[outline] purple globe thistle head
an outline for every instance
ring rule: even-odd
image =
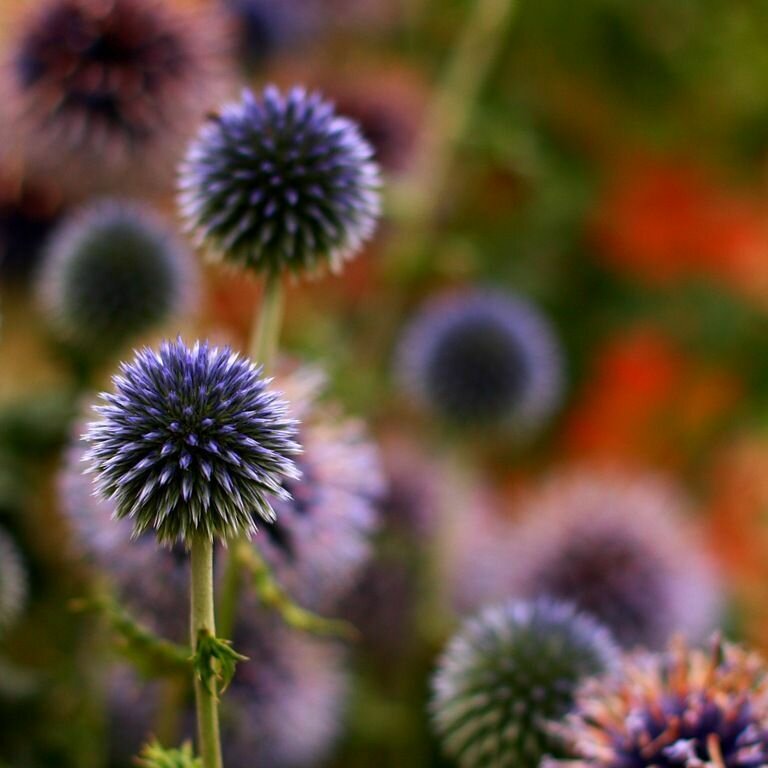
[[[554,478],[522,505],[521,522],[510,529],[506,538],[511,576],[504,586],[505,592],[526,596],[545,594],[570,601],[608,626],[623,646],[643,645],[654,648],[664,646],[672,634],[681,632],[696,640],[706,636],[718,622],[722,593],[701,538],[685,517],[689,507],[680,489],[654,475],[582,470]]]
[[[299,47],[308,40],[317,24],[316,11],[307,0],[284,0],[278,4],[267,0],[221,0],[231,22],[231,32],[234,37],[237,57],[241,66],[246,73],[252,73],[261,68],[283,52],[290,52],[292,48]]]
[[[726,768],[753,768],[768,764],[768,668],[762,658],[740,647],[715,640],[709,650],[690,649],[680,642],[673,644],[666,653],[627,655],[616,674],[586,681],[577,694],[575,708],[565,721],[553,724],[577,759],[562,764],[582,768],[700,768],[705,765]]]
[[[24,608],[26,603],[28,590],[27,575],[22,556],[14,542],[4,531],[0,530],[0,633],[14,623]]]
[[[122,188],[134,178],[154,177],[160,168],[170,170],[169,158],[188,134],[188,126],[200,118],[219,98],[221,75],[211,63],[217,61],[218,34],[211,20],[169,9],[167,3],[148,0],[48,0],[26,17],[18,33],[7,74],[13,113],[18,116],[18,129],[24,134],[30,161],[51,171],[67,170],[65,180],[79,176],[72,168],[82,171],[75,183],[93,188],[119,183]]]
[[[192,255],[176,236],[171,227],[147,207],[134,202],[104,199],[83,207],[53,233],[47,247],[39,278],[40,301],[53,329],[67,344],[89,356],[99,358],[112,354],[123,345],[192,305],[198,280],[197,266]]]
[[[273,621],[246,599],[232,640],[236,648],[254,662],[239,663],[236,675],[222,700],[221,721],[224,760],[228,768],[252,768],[255,764],[267,768],[300,768],[317,765],[324,761],[340,733],[347,691],[347,683],[342,654],[337,646],[289,630]]]
[[[180,339],[162,344],[158,352],[144,347],[113,379],[115,391],[101,395],[105,404],[95,409],[102,419],[91,424],[84,438],[90,443],[86,458],[101,496],[115,500],[115,517],[132,519],[134,536],[153,529],[159,541],[171,545],[175,542],[189,545],[193,536],[224,540],[255,531],[258,518],[271,523],[276,519],[269,498],[289,499],[284,483],[300,476],[291,457],[301,451],[296,441],[297,424],[287,416],[288,405],[268,388],[269,381],[261,377],[261,369],[228,349],[197,342],[190,348]]]
[[[433,693],[432,706],[433,724],[447,755],[463,768],[492,765],[537,768],[543,756],[558,751],[560,745],[549,729],[548,721],[562,717],[571,708],[578,683],[589,677],[605,673],[616,664],[617,653],[609,632],[585,614],[581,614],[568,604],[542,599],[530,603],[511,601],[487,608],[466,623],[450,642],[439,661],[432,685]]]
[[[371,555],[373,535],[378,526],[376,502],[383,490],[383,479],[377,450],[360,421],[343,416],[332,404],[319,405],[318,398],[325,379],[312,369],[301,369],[279,379],[279,384],[291,403],[292,415],[301,422],[299,440],[304,450],[297,462],[301,475],[299,479],[289,479],[283,485],[291,496],[269,499],[277,514],[273,525],[264,527],[254,541],[282,585],[298,601],[317,610],[329,610],[350,587]]]
[[[129,519],[115,519],[115,501],[94,495],[92,478],[84,472],[83,458],[88,444],[78,438],[66,450],[61,468],[57,476],[57,488],[60,507],[69,528],[72,552],[107,580],[117,599],[130,613],[160,635],[182,643],[187,641],[189,629],[188,624],[189,556],[185,548],[178,544],[171,548],[160,546],[151,531],[132,538],[133,525]]]
[[[58,223],[63,211],[63,198],[54,186],[0,172],[0,283],[26,284],[36,270],[48,236]]]
[[[207,244],[214,253],[227,261],[267,273],[312,272],[323,265],[337,271],[371,237],[379,212],[379,171],[372,159],[373,152],[354,122],[336,114],[332,105],[317,94],[296,87],[284,95],[270,85],[258,97],[246,90],[240,102],[229,104],[205,123],[181,166],[180,205],[184,217],[201,244]]]
[[[398,351],[398,370],[404,388],[416,402],[451,425],[481,428],[500,427],[526,433],[541,425],[550,417],[559,402],[562,385],[561,355],[558,343],[548,323],[535,306],[522,298],[493,291],[476,289],[466,292],[439,297],[428,302],[406,329]]]

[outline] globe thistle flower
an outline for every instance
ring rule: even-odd
[[[0,529],[0,632],[12,625],[23,609],[27,596],[27,583],[26,572],[21,555],[11,538]]]
[[[19,32],[8,73],[13,111],[19,115],[19,128],[30,143],[30,159],[47,167],[66,166],[70,177],[74,166],[80,168],[90,184],[99,176],[120,180],[122,187],[134,174],[147,175],[168,162],[175,144],[218,97],[219,74],[210,66],[216,49],[210,34],[215,25],[178,14],[155,0],[49,0],[28,16]]]
[[[738,646],[715,640],[711,650],[691,650],[681,643],[674,644],[666,653],[628,656],[615,675],[587,681],[578,692],[576,707],[565,723],[554,724],[578,759],[566,764],[583,768],[601,768],[666,766],[684,768],[719,766],[730,768],[749,768],[768,764],[768,669],[761,657]]]
[[[72,346],[90,356],[104,356],[190,305],[195,292],[197,270],[193,257],[176,237],[171,228],[149,209],[127,201],[101,200],[86,207],[66,221],[51,237],[41,270],[39,291],[42,305],[55,331]]]
[[[255,542],[281,584],[296,599],[304,605],[323,610],[332,609],[336,600],[349,589],[371,555],[372,537],[378,523],[376,500],[383,491],[383,479],[377,451],[359,421],[343,417],[334,406],[321,407],[317,402],[325,379],[314,370],[300,369],[278,380],[291,403],[292,415],[300,422],[299,439],[304,451],[296,462],[302,477],[283,483],[291,497],[269,499],[276,513],[275,523],[260,530]]]
[[[17,283],[26,283],[36,270],[48,237],[59,221],[63,210],[62,197],[54,187],[24,179],[5,173],[0,173],[0,282]]]
[[[615,664],[616,652],[608,632],[586,615],[580,614],[567,604],[540,600],[532,603],[512,601],[488,608],[467,623],[448,645],[440,660],[433,682],[432,709],[435,727],[446,753],[464,768],[483,766],[507,766],[517,768],[538,768],[543,755],[559,750],[559,745],[548,729],[548,721],[564,716],[571,706],[576,688],[584,678],[606,672]]]
[[[516,544],[512,558],[516,571],[509,585],[517,595],[547,594],[571,601],[607,625],[623,645],[663,646],[676,631],[698,639],[712,631],[718,619],[720,595],[712,564],[704,553],[703,542],[685,521],[686,502],[678,489],[653,476],[634,476],[606,472],[598,473],[576,473],[553,480],[523,509],[523,521],[510,538]]]
[[[458,606],[464,611],[511,594],[525,598],[546,595],[571,602],[606,625],[623,646],[645,645],[654,648],[663,646],[676,631],[698,639],[709,633],[717,623],[721,600],[717,578],[697,531],[686,521],[687,504],[680,490],[656,476],[613,471],[577,470],[553,478],[521,502],[514,522],[481,508],[460,526],[456,537],[464,542],[457,555],[453,576]]]
[[[228,261],[269,273],[311,271],[323,265],[337,270],[371,237],[379,211],[379,170],[371,159],[373,152],[352,121],[336,115],[331,104],[318,95],[296,87],[284,95],[270,85],[258,97],[246,90],[240,102],[230,104],[205,124],[190,148],[181,169],[180,202],[182,213],[199,240]]]
[[[221,722],[224,763],[230,768],[251,768],[254,764],[268,768],[298,768],[317,765],[324,761],[340,732],[347,688],[340,648],[278,626],[247,600],[241,611],[242,618],[234,632],[234,647],[256,663],[243,663],[238,666],[235,677],[222,700]]]
[[[561,357],[557,342],[546,320],[532,304],[516,296],[477,289],[466,293],[440,297],[428,303],[406,329],[398,354],[399,373],[405,390],[420,404],[448,422],[460,426],[486,427],[500,425],[526,431],[542,424],[552,413],[558,403],[561,387]]]
[[[267,494],[279,499],[289,497],[281,482],[299,477],[291,456],[298,452],[295,422],[286,417],[287,405],[268,389],[258,367],[229,350],[198,343],[190,349],[180,340],[163,343],[157,352],[146,348],[138,352],[132,362],[122,364],[120,375],[114,377],[115,392],[101,395],[106,404],[96,408],[102,420],[92,423],[84,438],[91,444],[86,459],[96,476],[96,487],[101,495],[116,501],[115,516],[132,519],[134,536],[153,529],[161,542],[189,544],[192,538],[225,539],[255,531],[257,518],[272,522],[275,516]]]

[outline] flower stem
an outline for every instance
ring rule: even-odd
[[[259,310],[254,317],[254,324],[251,336],[249,353],[252,360],[257,363],[262,365],[265,373],[269,373],[275,359],[277,350],[283,311],[283,299],[282,282],[280,274],[276,272],[270,272],[266,279],[262,300]]]
[[[191,547],[191,595],[190,630],[192,647],[196,649],[198,645],[198,640],[203,632],[215,637],[213,577],[213,542],[203,537],[194,537]],[[211,669],[208,679],[201,679],[200,675],[195,676],[195,692],[199,743],[198,747],[204,768],[222,768],[218,710],[215,675]]]
[[[276,272],[270,272],[266,279],[261,303],[255,315],[249,347],[249,355],[253,361],[262,365],[264,374],[268,374],[274,363],[277,351],[283,311],[283,293],[281,276]],[[234,552],[241,540],[230,542],[230,549],[224,574],[219,605],[219,624],[222,637],[229,637],[233,630],[241,579],[241,566]]]
[[[428,145],[413,173],[396,199],[397,211],[403,220],[402,233],[395,249],[394,269],[397,275],[405,271],[409,274],[419,273],[422,267],[436,209],[444,198],[445,189],[457,147],[465,135],[470,124],[478,97],[505,39],[505,34],[517,8],[518,0],[475,0],[460,37],[447,64],[425,119],[425,133]]]

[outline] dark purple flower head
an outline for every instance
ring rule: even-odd
[[[405,388],[419,403],[450,423],[462,426],[487,427],[491,426],[512,427],[524,431],[539,425],[549,417],[557,404],[561,389],[561,357],[558,344],[548,323],[535,307],[522,298],[484,290],[477,290],[466,293],[441,297],[428,303],[407,329],[399,350],[399,372]]]
[[[53,329],[64,341],[91,356],[113,355],[120,346],[166,320],[190,304],[197,279],[197,266],[191,253],[178,239],[169,225],[147,207],[128,201],[104,199],[91,204],[74,215],[52,234],[39,277],[40,298]]]
[[[606,672],[615,664],[617,653],[609,633],[588,616],[576,612],[570,605],[542,599],[531,603],[512,601],[488,608],[466,623],[444,652],[434,679],[432,709],[435,727],[446,753],[464,768],[478,768],[482,766],[514,766],[518,768],[537,768],[542,757],[559,746],[548,730],[548,721],[565,715],[572,705],[577,686],[583,679]]]
[[[110,172],[124,183],[127,175],[152,173],[181,137],[187,135],[190,119],[194,124],[217,97],[218,77],[211,68],[213,46],[209,45],[210,25],[168,8],[169,3],[147,0],[47,0],[26,19],[13,50],[11,71],[13,110],[19,116],[33,162],[38,163],[42,154],[48,166],[65,167],[70,175],[74,164],[88,176],[98,176]]]
[[[309,38],[310,33],[316,25],[315,13],[307,0],[283,0],[277,3],[272,0],[221,0],[232,22],[232,29],[235,40],[237,56],[241,65],[246,72],[250,73],[267,63],[279,54],[301,44]]]
[[[259,368],[226,348],[221,349],[198,342],[190,349],[180,340],[164,343],[157,352],[146,348],[137,353],[133,362],[121,365],[121,374],[114,378],[115,392],[101,395],[106,404],[96,409],[102,419],[91,424],[85,438],[91,445],[86,457],[100,493],[116,502],[115,516],[132,518],[135,536],[154,528],[160,541],[170,544],[179,541],[187,545],[194,536],[223,539],[255,531],[257,518],[270,522],[275,518],[267,495],[286,498],[283,480],[299,477],[291,456],[300,451],[295,441],[297,424],[287,417],[287,404],[267,388],[268,382],[261,377]]]
[[[216,255],[235,263],[266,272],[306,272],[322,266],[338,269],[372,234],[379,211],[379,169],[371,159],[373,153],[354,122],[336,115],[332,105],[319,95],[296,87],[283,96],[275,87],[267,87],[259,97],[246,90],[240,102],[227,105],[203,126],[196,141],[192,143],[181,169],[180,202],[183,215],[202,243],[207,243]]]
[[[710,650],[692,650],[677,642],[665,653],[628,656],[616,674],[584,682],[576,698],[577,706],[564,724],[556,722],[551,725],[565,740],[576,759],[562,762],[548,761],[549,768],[568,765],[572,768],[757,768],[768,764],[768,668],[760,657],[739,647],[716,640]]]

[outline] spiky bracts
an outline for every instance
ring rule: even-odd
[[[336,269],[355,254],[373,232],[379,211],[379,173],[370,148],[354,122],[336,115],[332,105],[317,94],[295,88],[285,94],[270,86],[257,96],[246,90],[240,102],[226,105],[218,115],[208,120],[190,147],[181,171],[180,202],[182,213],[201,243],[206,243],[216,255],[228,261],[266,273],[303,272],[325,266]]]
[[[19,615],[25,605],[27,596],[27,573],[20,553],[14,542],[4,531],[0,530],[0,633],[12,625]]]
[[[190,119],[194,122],[217,97],[219,76],[211,70],[213,46],[209,45],[210,27],[155,0],[48,0],[26,18],[13,53],[10,73],[13,109],[18,112],[33,161],[57,168],[66,161],[69,174],[78,161],[84,174],[92,177],[119,170],[132,175],[153,173],[180,136],[186,135]],[[91,180],[77,180],[90,186]]]
[[[398,353],[398,373],[406,391],[423,407],[449,423],[461,426],[514,428],[526,432],[541,425],[552,413],[558,403],[561,390],[562,365],[559,346],[547,321],[536,307],[523,298],[494,291],[477,289],[463,293],[439,297],[428,302],[406,329]]]
[[[278,519],[271,525],[264,527],[253,541],[272,568],[279,582],[303,605],[325,611],[333,610],[334,604],[350,587],[371,555],[373,535],[379,522],[375,504],[384,486],[378,452],[362,423],[339,413],[338,408],[318,402],[325,379],[310,369],[300,369],[277,380],[290,401],[292,415],[301,422],[298,435],[304,451],[297,461],[302,477],[284,484],[292,498],[271,500]]]
[[[103,496],[115,500],[117,518],[132,518],[135,536],[153,529],[161,542],[189,544],[192,537],[223,539],[255,531],[258,518],[271,522],[275,517],[268,497],[289,498],[283,483],[299,476],[292,458],[298,451],[295,422],[287,417],[287,404],[268,388],[257,367],[228,349],[197,342],[191,349],[180,340],[163,343],[158,352],[145,348],[113,378],[115,392],[101,395],[106,404],[96,408],[102,419],[91,424],[84,438],[91,444],[86,459],[96,476],[96,487]]]
[[[542,599],[532,603],[512,601],[488,608],[466,623],[449,644],[441,658],[433,682],[432,710],[434,726],[447,755],[464,768],[491,766],[495,768],[537,768],[544,755],[558,750],[559,745],[548,729],[548,721],[562,716],[569,710],[578,684],[585,678],[605,672],[614,664],[616,653],[609,633],[593,620],[565,604]]]
[[[559,764],[582,768],[754,768],[768,764],[768,668],[760,657],[737,646],[715,640],[709,650],[690,649],[678,641],[665,653],[628,656],[615,675],[585,682],[577,696],[577,706],[565,722],[552,724],[579,759]]]
[[[129,201],[104,199],[91,204],[76,213],[53,234],[47,248],[39,280],[40,299],[53,329],[63,340],[89,356],[101,357],[171,317],[189,305],[197,280],[197,267],[191,254],[175,235],[171,227],[146,206]]]

